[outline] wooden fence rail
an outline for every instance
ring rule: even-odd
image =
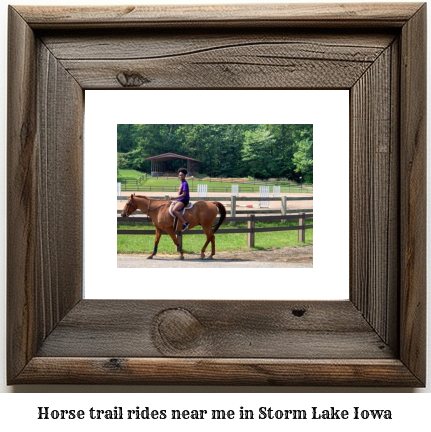
[[[255,241],[255,234],[261,232],[287,231],[298,230],[298,241],[305,243],[305,233],[307,229],[313,229],[313,224],[306,225],[305,221],[313,218],[313,213],[301,213],[296,215],[287,215],[265,216],[257,217],[254,215],[245,216],[227,217],[225,223],[247,222],[247,228],[220,228],[216,234],[239,234],[243,233],[248,235],[247,243],[249,247],[254,247]],[[298,226],[287,226],[256,228],[256,222],[265,221],[279,221],[281,220],[298,220]],[[136,217],[125,219],[117,216],[117,224],[144,223],[151,223],[150,217]],[[117,230],[117,234],[128,235],[155,235],[156,230]],[[182,233],[176,232],[179,243],[182,245],[182,236],[187,235],[204,234],[204,230],[189,230]]]
[[[314,209],[287,210],[287,201],[313,201],[313,197],[289,197],[285,196],[277,197],[250,197],[222,196],[220,197],[191,197],[189,201],[196,201],[200,200],[209,201],[230,202],[230,209],[226,209],[228,214],[234,217],[238,214],[272,214],[280,212],[283,215],[301,212],[308,213],[312,212]],[[263,200],[272,202],[276,201],[281,202],[281,210],[268,209],[262,210],[263,209],[255,210],[251,209],[243,210],[237,210],[237,202],[245,201],[254,202],[254,201],[259,202]],[[116,201],[125,201],[129,198],[126,196],[118,196]],[[153,199],[164,199],[168,200],[169,196],[162,196],[158,197],[150,197]],[[137,210],[135,214],[142,214],[141,210]],[[121,214],[122,210],[117,210],[117,214]]]
[[[288,201],[312,201],[314,197],[289,197],[285,196],[279,197],[263,197],[253,196],[249,197],[243,196],[241,197],[235,197],[237,201],[259,201],[264,200],[275,201],[279,201],[284,198]],[[190,201],[202,201],[200,200],[207,201],[231,201],[231,196],[212,196],[210,197],[190,197]],[[129,197],[124,195],[117,196],[117,201],[127,201]],[[155,199],[168,199],[167,196],[156,196],[148,198]]]

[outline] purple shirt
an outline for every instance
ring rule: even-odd
[[[178,199],[178,201],[190,200],[189,187],[187,181],[183,181],[181,184],[180,193],[179,191],[180,196],[183,192],[186,192],[186,194]]]

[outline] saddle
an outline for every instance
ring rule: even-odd
[[[172,202],[169,208],[169,214],[174,218],[173,223],[173,227],[176,232],[177,230],[178,222],[178,218],[172,213],[172,209],[176,202]],[[181,214],[183,216],[186,210],[190,210],[193,206],[194,205],[193,202],[189,202],[189,204],[182,209]]]

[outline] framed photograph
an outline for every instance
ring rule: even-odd
[[[143,384],[384,386],[423,387],[426,382],[426,47],[426,3],[305,4],[144,7],[9,7],[8,94],[7,339],[7,377],[8,385],[30,383]],[[125,299],[90,299],[84,297],[84,242],[84,216],[90,209],[84,198],[84,101],[89,90],[155,91],[224,90],[349,90],[349,231],[348,298],[344,300],[171,298]],[[268,284],[283,283],[269,274]],[[331,221],[335,227],[339,215],[335,211]],[[94,195],[93,204],[104,197]],[[156,292],[157,282],[149,286]]]

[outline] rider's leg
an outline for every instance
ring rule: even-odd
[[[178,218],[183,224],[187,222],[186,221],[182,215],[181,212],[182,208],[183,210],[184,204],[181,202],[177,202],[173,208],[172,211],[172,213],[176,215]]]

